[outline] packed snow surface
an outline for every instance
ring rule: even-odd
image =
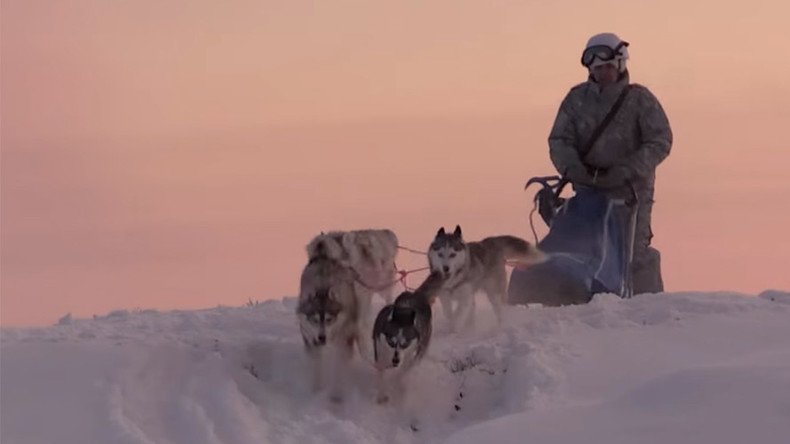
[[[52,328],[3,330],[0,366],[0,440],[3,444],[168,443],[347,443],[351,442],[554,443],[790,443],[790,292],[766,291],[755,297],[731,293],[667,293],[622,300],[613,295],[597,295],[589,305],[568,307],[510,307],[502,324],[498,325],[488,305],[480,300],[475,326],[459,333],[450,333],[440,310],[434,309],[434,337],[427,358],[411,373],[402,406],[375,403],[375,373],[366,358],[357,356],[352,364],[353,382],[343,403],[332,403],[324,392],[311,391],[309,367],[294,313],[296,299],[290,298],[235,308],[224,307],[195,311],[117,311],[90,319],[63,318]]]

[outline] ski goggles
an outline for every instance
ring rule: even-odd
[[[592,46],[584,50],[581,59],[582,66],[589,67],[597,57],[600,61],[607,61],[614,60],[617,56],[622,55],[621,48],[630,46],[628,42],[623,41],[614,48],[604,45],[598,45]]]

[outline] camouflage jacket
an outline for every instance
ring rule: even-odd
[[[563,173],[573,166],[581,163],[589,169],[605,170],[616,165],[622,165],[631,170],[634,184],[644,198],[652,199],[656,166],[668,156],[672,143],[672,134],[668,120],[657,98],[644,86],[633,84],[619,111],[583,159],[578,151],[587,143],[595,129],[605,117],[622,91],[630,83],[627,71],[622,79],[612,86],[601,90],[598,84],[590,80],[572,88],[561,104],[549,138],[551,160],[559,172]],[[615,194],[622,195],[626,190],[615,190]]]

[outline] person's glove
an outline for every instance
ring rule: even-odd
[[[629,183],[633,175],[631,169],[625,166],[617,165],[608,169],[606,173],[599,175],[595,178],[594,186],[605,189],[618,188],[624,186]]]
[[[564,174],[564,178],[568,179],[571,183],[580,185],[593,186],[593,177],[589,173],[586,168],[582,165],[573,165],[566,170]]]

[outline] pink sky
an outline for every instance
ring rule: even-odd
[[[392,3],[270,1],[64,2],[10,0],[2,3],[1,113],[2,175],[0,323],[4,326],[50,324],[62,315],[89,316],[120,308],[197,308],[296,295],[306,242],[320,230],[383,227],[395,229],[404,245],[423,250],[439,226],[461,224],[469,240],[503,232],[530,237],[526,219],[530,206],[521,184],[530,176],[552,173],[545,139],[561,98],[586,75],[577,60],[589,35],[612,30],[631,42],[631,80],[647,85],[661,99],[676,133],[673,153],[659,169],[654,225],[668,290],[732,290],[754,293],[767,288],[789,289],[790,143],[782,130],[790,123],[790,37],[786,22],[790,9],[784,1],[740,3],[667,1],[655,6],[618,2],[492,2],[414,1]],[[422,266],[425,259],[403,255],[403,268]]]

